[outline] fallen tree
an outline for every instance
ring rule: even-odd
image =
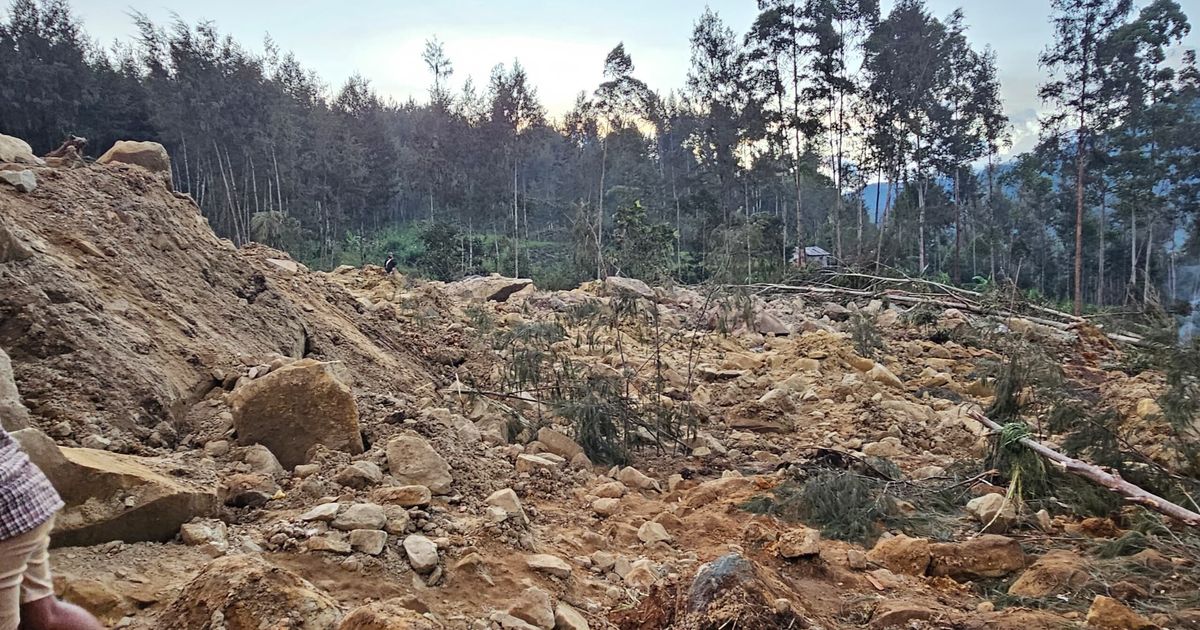
[[[1065,455],[1047,447],[1032,439],[1026,437],[1018,439],[1021,444],[1069,473],[1085,478],[1119,495],[1128,502],[1148,508],[1192,527],[1200,528],[1200,514],[1156,495],[1123,479],[1118,475],[1109,472],[1099,467]],[[972,412],[970,416],[992,430],[1000,431],[1002,426],[978,412]]]
[[[925,305],[948,309],[953,308],[981,315],[1022,318],[1032,323],[1064,331],[1069,331],[1087,324],[1087,320],[1044,307],[1036,307],[1041,311],[1047,311],[1061,316],[1069,321],[1059,321],[1021,313],[1010,310],[993,308],[979,304],[963,296],[952,293],[942,294],[924,294],[895,289],[874,290],[852,289],[827,285],[793,285],[760,283],[747,285],[729,285],[750,289],[756,289],[761,293],[775,292],[838,296],[871,299],[887,299],[893,302],[911,305]],[[1114,341],[1144,347],[1148,344],[1138,336],[1105,332],[1105,336]]]

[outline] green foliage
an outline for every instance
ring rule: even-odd
[[[645,209],[640,201],[635,200],[617,208],[614,218],[613,237],[609,259],[618,274],[652,281],[658,281],[669,276],[675,232],[668,224],[650,222]]]
[[[439,221],[427,223],[420,231],[419,239],[422,249],[412,262],[419,268],[432,278],[444,281],[451,281],[465,276],[482,272],[484,246],[481,238],[462,235],[457,227],[448,223]]]
[[[803,483],[786,482],[773,489],[773,496],[759,495],[743,505],[743,509],[756,513],[773,515],[790,522],[803,522],[819,529],[825,537],[862,543],[871,539],[877,534],[878,524],[887,511],[888,498],[881,496],[871,482],[862,476],[846,471],[821,471]]]
[[[882,337],[875,322],[874,317],[861,312],[855,312],[849,321],[851,337],[857,353],[862,357],[874,358],[885,348]]]
[[[303,232],[299,221],[295,218],[278,211],[255,212],[251,218],[251,233],[254,240],[278,249],[288,249],[298,246]]]

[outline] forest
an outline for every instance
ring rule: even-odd
[[[1014,156],[993,52],[970,39],[962,10],[938,17],[920,0],[899,0],[884,14],[877,0],[758,0],[759,15],[747,33],[736,33],[710,8],[695,18],[688,71],[675,90],[644,83],[626,46],[617,42],[604,59],[579,59],[578,64],[603,64],[604,82],[579,93],[573,109],[551,117],[519,60],[500,60],[485,82],[455,81],[454,60],[440,40],[429,38],[422,58],[429,72],[427,98],[398,102],[375,91],[368,77],[353,76],[333,87],[269,39],[253,50],[207,22],[157,24],[136,12],[137,39],[104,47],[93,41],[67,0],[14,0],[0,16],[0,132],[23,138],[42,154],[72,135],[87,137],[93,155],[120,139],[155,140],[169,148],[175,189],[192,195],[216,231],[239,245],[253,240],[277,247],[316,268],[375,262],[394,251],[407,271],[446,280],[487,271],[529,278],[556,289],[613,274],[677,283],[779,281],[798,271],[791,261],[796,246],[822,246],[846,267],[921,276],[967,287],[1011,282],[1031,297],[1075,307],[1165,305],[1200,295],[1197,254],[1200,249],[1200,75],[1194,50],[1179,51],[1191,26],[1176,0],[1051,0],[1054,38],[1043,47],[1039,93],[1046,107],[1037,148]]]

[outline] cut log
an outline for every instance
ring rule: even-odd
[[[1065,455],[1047,447],[1034,440],[1022,437],[1019,442],[1044,458],[1058,465],[1067,472],[1087,479],[1119,495],[1128,502],[1142,506],[1177,520],[1189,526],[1200,528],[1200,513],[1194,512],[1143,489],[1099,467]],[[978,412],[971,412],[971,417],[995,431],[1000,431],[1002,426]]]
[[[1064,331],[1071,330],[1087,320],[1062,322],[1014,312],[984,307],[971,301],[960,295],[948,295],[916,294],[895,289],[888,289],[880,291],[861,290],[830,286],[767,284],[753,284],[751,285],[726,285],[732,287],[759,289],[764,292],[773,291],[819,295],[839,295],[863,299],[882,298],[901,304],[934,306],[947,309],[952,308],[983,315],[1024,318],[1033,323]],[[1105,333],[1108,338],[1126,344],[1142,347],[1148,347],[1147,343],[1139,337],[1127,334]],[[1039,310],[1061,315],[1060,312],[1038,306]]]

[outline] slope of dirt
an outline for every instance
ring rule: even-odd
[[[238,251],[229,242],[216,238],[194,204],[167,191],[156,178],[137,167],[92,167],[71,170],[37,169],[39,187],[28,195],[0,186],[0,210],[15,235],[26,241],[35,256],[0,266],[0,343],[14,360],[17,383],[39,426],[65,443],[75,444],[94,434],[115,442],[116,450],[141,451],[147,444],[176,447],[174,436],[186,436],[197,429],[188,410],[212,390],[277,355],[343,362],[361,394],[397,391],[416,393],[437,386],[439,370],[422,359],[421,349],[456,344],[447,331],[422,330],[419,336],[393,319],[363,314],[363,306],[338,284],[326,282],[320,274],[294,273],[286,255],[260,246]]]

